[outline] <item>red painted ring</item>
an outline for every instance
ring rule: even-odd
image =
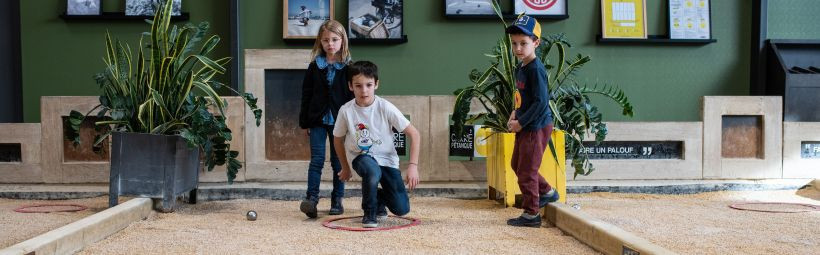
[[[812,205],[813,204],[796,203],[774,202],[755,202],[751,203],[744,203],[732,204],[728,207],[739,210],[754,211],[760,212],[779,213],[796,213],[816,211],[820,211],[820,206]],[[766,205],[764,204],[773,205],[793,205],[802,206],[810,208],[810,209],[799,211],[782,211],[766,210],[762,210],[745,208],[739,207],[742,205],[749,205],[754,204],[762,205],[760,204]]]
[[[88,208],[82,205],[74,204],[39,204],[37,205],[28,205],[19,207],[13,210],[19,213],[41,213],[62,212],[75,212],[85,210]],[[53,206],[60,206],[75,207],[75,209],[65,209],[46,211],[37,211],[27,210],[28,208],[43,207],[50,207]]]
[[[361,232],[366,231],[380,231],[397,229],[409,227],[418,225],[422,222],[418,219],[398,216],[388,216],[391,217],[398,218],[412,221],[411,223],[403,225],[389,227],[369,228],[344,227],[333,224],[332,222],[340,220],[355,218],[360,218],[363,216],[352,216],[350,217],[345,217],[330,219],[322,223],[323,226],[332,229]]]

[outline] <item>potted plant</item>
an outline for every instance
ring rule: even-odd
[[[143,33],[135,56],[128,44],[112,40],[110,34],[106,34],[105,70],[94,77],[103,93],[99,98],[100,104],[85,115],[73,110],[65,123],[68,128],[66,139],[79,143],[78,130],[85,117],[95,112],[100,121],[94,123],[98,126],[107,126],[109,130],[97,137],[94,146],[98,146],[108,137],[112,137],[111,158],[110,206],[117,205],[117,195],[124,194],[156,198],[162,198],[161,211],[171,211],[177,196],[188,191],[194,203],[198,179],[198,172],[201,158],[209,171],[216,165],[227,165],[227,180],[231,184],[242,165],[237,159],[238,151],[231,149],[228,142],[234,138],[225,121],[226,102],[215,92],[221,88],[232,89],[215,80],[215,75],[224,73],[229,57],[213,60],[208,57],[221,39],[213,34],[205,40],[209,24],[204,21],[196,26],[190,24],[180,27],[170,25],[172,1],[165,1],[154,16],[150,32]],[[256,106],[256,99],[251,93],[241,93],[242,97],[256,118],[256,125],[260,125],[262,110]]]
[[[607,133],[607,128],[598,109],[589,98],[589,94],[597,94],[613,100],[621,108],[624,115],[632,117],[633,113],[632,107],[624,92],[613,86],[599,85],[588,86],[573,78],[580,68],[591,60],[589,56],[579,54],[572,58],[567,59],[567,50],[571,45],[561,33],[541,38],[542,42],[536,50],[537,56],[545,66],[548,77],[550,96],[549,104],[554,116],[556,129],[549,144],[550,154],[545,153],[541,171],[546,167],[554,167],[563,168],[563,151],[572,159],[574,175],[587,175],[595,170],[584,150],[583,140],[587,133],[593,134],[597,143],[603,141]],[[488,145],[491,151],[487,157],[488,182],[491,186],[491,192],[498,187],[503,187],[505,191],[518,190],[515,181],[510,181],[509,176],[515,177],[510,166],[510,158],[514,137],[507,128],[506,122],[514,108],[515,77],[514,70],[517,61],[512,52],[509,35],[504,35],[493,49],[492,53],[486,55],[491,58],[491,66],[482,72],[473,69],[469,76],[472,85],[454,91],[456,98],[452,119],[456,128],[459,133],[465,124],[481,121],[495,133],[488,138]],[[475,101],[479,102],[486,112],[473,115],[469,113],[471,104]],[[493,7],[505,29],[507,26],[497,2],[493,0]],[[511,198],[507,196],[508,205]],[[501,180],[505,175],[507,180]]]

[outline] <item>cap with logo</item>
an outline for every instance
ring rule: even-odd
[[[516,20],[514,24],[511,25],[506,28],[506,33],[522,33],[529,36],[534,36],[540,39],[541,33],[541,27],[536,19],[526,15],[522,15]]]

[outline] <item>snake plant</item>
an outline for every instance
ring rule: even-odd
[[[165,1],[152,20],[147,21],[152,28],[141,36],[135,55],[128,44],[112,39],[108,32],[105,36],[106,53],[104,59],[105,69],[93,77],[102,91],[97,107],[84,114],[73,110],[66,120],[66,139],[79,143],[79,127],[86,116],[96,113],[101,120],[94,125],[109,127],[109,131],[97,136],[94,146],[98,146],[113,132],[129,132],[165,135],[180,135],[192,147],[198,147],[204,151],[205,164],[210,172],[216,165],[227,165],[227,179],[231,184],[242,165],[237,159],[239,151],[231,150],[229,141],[233,139],[232,134],[225,121],[226,102],[216,91],[222,88],[233,90],[213,78],[218,74],[223,74],[231,58],[225,57],[214,60],[208,56],[221,41],[215,34],[205,39],[210,24],[203,22],[197,25],[171,26],[172,1]],[[262,110],[256,106],[257,99],[251,93],[237,93],[242,97],[256,118],[256,126],[260,125]]]

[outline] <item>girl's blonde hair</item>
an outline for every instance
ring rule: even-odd
[[[328,20],[323,23],[320,27],[314,46],[312,50],[312,58],[314,61],[316,57],[320,55],[324,55],[327,57],[322,46],[321,42],[322,38],[321,37],[325,31],[331,32],[341,37],[342,41],[339,51],[340,56],[339,61],[346,64],[351,60],[348,44],[348,37],[345,29],[343,25],[339,22],[335,20]]]

